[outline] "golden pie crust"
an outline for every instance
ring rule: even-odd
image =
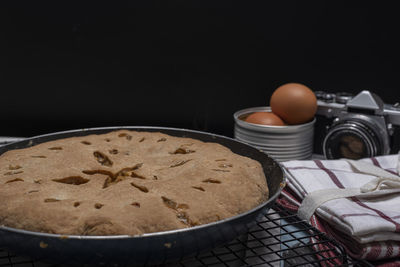
[[[266,201],[268,197],[268,189],[265,175],[259,162],[234,153],[229,149],[217,143],[205,142],[195,139],[170,136],[162,133],[120,130],[104,134],[67,138],[43,143],[28,148],[6,151],[0,158],[0,225],[33,231],[69,235],[136,235],[190,227],[220,220],[245,212]]]

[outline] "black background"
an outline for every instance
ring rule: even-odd
[[[233,113],[240,109],[257,106],[266,106],[274,89],[285,82],[301,82],[314,90],[358,92],[367,89],[379,94],[387,104],[400,101],[399,82],[399,22],[397,9],[382,2],[320,1],[267,1],[261,2],[243,1],[240,7],[227,2],[160,1],[156,2],[129,2],[115,4],[111,1],[107,6],[74,4],[45,6],[2,7],[0,33],[0,135],[29,136],[62,130],[100,126],[133,125],[169,126],[203,130],[233,136]]]

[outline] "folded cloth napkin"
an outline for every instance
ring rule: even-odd
[[[400,196],[399,155],[387,155],[358,161],[336,160],[288,161],[282,163],[288,174],[287,186],[278,202],[289,208],[295,209],[299,208],[299,216],[306,219],[319,229],[331,235],[345,246],[353,257],[372,260],[400,257]]]

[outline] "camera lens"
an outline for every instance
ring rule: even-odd
[[[324,154],[327,159],[337,159],[341,158],[358,159],[366,157],[371,157],[382,154],[382,141],[377,133],[364,122],[355,121],[355,120],[353,121],[344,121],[337,124],[332,127],[326,136],[323,143],[323,150]]]

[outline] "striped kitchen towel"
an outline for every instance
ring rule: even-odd
[[[356,190],[361,191],[360,194],[351,194],[346,197],[327,198],[316,206],[315,213],[308,219],[312,225],[341,242],[353,258],[372,260],[393,259],[400,257],[400,201],[398,168],[399,160],[398,155],[389,155],[361,160],[361,167],[346,160],[322,160],[300,161],[288,161],[282,163],[288,174],[287,186],[282,193],[278,203],[290,209],[298,211],[299,205],[303,210],[302,201],[314,195],[324,195],[324,192],[339,191],[339,193]],[[365,171],[371,169],[367,166],[383,171],[377,173]],[[367,197],[363,196],[365,188],[375,192],[366,193]],[[382,172],[384,177],[380,177]]]

